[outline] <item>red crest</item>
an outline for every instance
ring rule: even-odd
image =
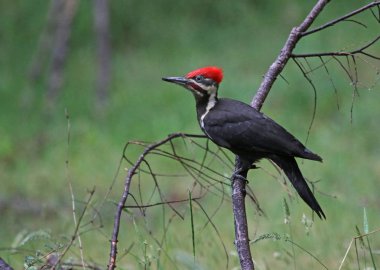
[[[223,71],[221,68],[214,66],[208,66],[206,67],[200,68],[190,72],[186,75],[186,78],[192,78],[196,76],[201,75],[207,78],[211,78],[212,79],[219,84],[222,81],[223,77]]]

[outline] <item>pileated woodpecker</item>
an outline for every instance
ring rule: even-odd
[[[208,66],[189,72],[185,77],[167,77],[161,78],[165,81],[177,84],[182,86],[193,93],[196,103],[197,119],[202,130],[208,138],[218,145],[228,149],[240,158],[242,164],[240,170],[248,170],[252,168],[253,164],[263,158],[270,159],[282,169],[300,196],[321,219],[326,218],[324,213],[316,199],[307,184],[296,162],[295,157],[319,161],[323,161],[321,157],[307,149],[302,143],[281,126],[268,117],[247,104],[236,100],[222,98],[218,98],[218,88],[223,78],[223,74],[222,69],[214,66]]]

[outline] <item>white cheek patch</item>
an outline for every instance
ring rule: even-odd
[[[208,95],[215,95],[215,94],[217,90],[218,89],[214,86],[216,85],[211,85],[207,86],[200,84],[194,81],[194,85],[195,84],[208,93]],[[196,89],[192,88],[194,91],[198,91]]]

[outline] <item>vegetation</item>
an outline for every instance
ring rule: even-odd
[[[107,108],[99,109],[96,104],[95,89],[97,60],[91,1],[79,2],[74,20],[64,70],[63,85],[52,109],[46,114],[46,93],[51,57],[48,52],[38,59],[42,66],[42,75],[32,82],[28,73],[36,52],[40,36],[46,26],[47,1],[0,1],[0,150],[0,177],[2,184],[0,191],[0,256],[17,270],[24,265],[34,265],[37,259],[45,263],[51,251],[63,252],[76,232],[81,232],[81,244],[75,239],[63,262],[81,262],[82,253],[86,262],[104,267],[108,260],[115,205],[122,193],[126,162],[122,165],[108,196],[126,142],[132,140],[157,141],[174,132],[199,133],[191,97],[185,92],[161,82],[161,76],[182,75],[191,69],[210,64],[224,67],[225,77],[220,89],[221,95],[249,102],[260,82],[262,75],[278,53],[292,27],[298,23],[310,9],[312,2],[295,0],[280,5],[277,1],[182,1],[164,0],[147,2],[141,1],[110,1],[111,81]],[[254,204],[247,200],[254,259],[260,269],[313,269],[338,269],[353,236],[379,229],[380,152],[379,133],[380,63],[363,58],[358,61],[358,96],[343,70],[334,61],[327,62],[330,76],[321,68],[310,74],[318,92],[316,113],[307,143],[310,149],[324,157],[323,164],[308,161],[300,162],[301,168],[310,181],[318,181],[315,186],[317,196],[327,216],[327,221],[312,220],[311,212],[288,188],[271,164],[263,160],[258,170],[248,178],[266,216],[258,215]],[[200,206],[211,216],[220,203],[220,197],[210,195],[201,199],[201,206],[185,202],[177,206],[184,219],[173,217],[162,250],[154,239],[161,239],[165,233],[161,224],[173,214],[167,205],[164,216],[162,207],[149,207],[144,216],[136,209],[126,210],[121,229],[118,268],[127,269],[226,269],[226,257],[222,242],[229,257],[229,270],[238,266],[233,240],[232,206],[226,200],[212,219],[217,233]],[[284,80],[278,79],[262,110],[305,142],[313,115],[314,91],[295,64],[291,64],[285,69]],[[367,28],[349,22],[309,39],[296,48],[298,53],[353,49],[361,46],[379,34],[379,24],[364,15],[360,18],[368,21]],[[379,233],[372,233],[350,249],[341,269],[354,269],[379,266]],[[188,199],[192,180],[183,176],[178,182],[165,179],[161,184],[167,198],[173,200]],[[358,7],[357,1],[332,1],[316,22],[320,24]],[[184,173],[182,168],[156,156],[151,162],[164,173]],[[78,229],[74,222],[69,182],[73,190],[77,223],[86,210]],[[140,189],[151,191],[153,183],[142,176]],[[143,149],[137,147],[129,149],[128,156],[133,161]],[[228,175],[232,172],[223,166],[220,171]],[[378,43],[372,50],[379,55],[380,47]],[[320,59],[309,63],[315,67],[320,65]],[[133,192],[138,192],[139,187],[136,181]],[[183,154],[189,148],[181,148]]]

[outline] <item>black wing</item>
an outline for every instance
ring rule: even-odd
[[[282,127],[271,119],[248,105],[239,101],[227,99],[220,99],[216,105],[206,116],[204,120],[204,131],[216,144],[229,149],[237,154],[242,153],[250,154],[249,152],[255,153],[256,152],[289,156],[293,156],[322,161],[320,157],[310,151],[292,135]]]

